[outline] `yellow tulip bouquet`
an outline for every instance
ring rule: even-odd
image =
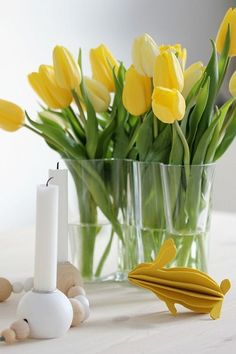
[[[190,233],[195,229],[198,216],[204,206],[202,191],[204,187],[204,172],[193,173],[194,166],[211,164],[222,156],[233,140],[236,134],[236,72],[231,78],[229,87],[232,97],[220,107],[216,106],[216,99],[224,78],[231,57],[236,55],[236,9],[229,9],[220,26],[216,41],[212,41],[212,53],[206,68],[201,62],[197,62],[185,69],[187,51],[179,45],[157,45],[151,37],[146,34],[134,40],[132,51],[132,65],[126,70],[122,62],[117,61],[104,44],[90,51],[92,78],[83,75],[81,49],[76,61],[67,49],[61,46],[56,46],[53,51],[53,65],[41,65],[37,71],[28,75],[29,83],[44,103],[36,121],[25,112],[27,122],[24,121],[24,113],[19,107],[7,101],[0,100],[0,127],[9,131],[15,131],[22,125],[42,137],[51,148],[57,151],[67,164],[78,186],[77,190],[79,199],[85,194],[89,203],[80,206],[83,223],[96,224],[97,206],[108,219],[119,238],[123,242],[122,230],[117,219],[119,206],[110,195],[99,173],[83,162],[87,160],[100,159],[129,159],[141,162],[183,166],[183,172],[171,176],[172,191],[171,210],[180,229]],[[152,186],[148,182],[145,193],[146,205],[146,218],[152,217],[154,225],[156,220],[163,220],[162,224],[165,228],[163,199],[158,215],[152,211]],[[185,266],[189,265],[188,255],[191,242],[181,240],[178,251]],[[86,261],[82,270],[83,275],[87,277],[91,276],[92,255]],[[96,233],[96,228],[87,245],[90,249],[92,254]],[[81,165],[87,170],[84,178],[81,174]],[[109,246],[103,255],[102,265],[109,250]],[[177,195],[181,195],[181,202],[176,205]],[[157,185],[161,195],[162,185]]]

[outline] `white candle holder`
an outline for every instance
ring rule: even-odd
[[[57,290],[50,292],[39,292],[32,290],[24,295],[18,304],[17,313],[17,318],[26,320],[28,322],[30,330],[30,338],[47,339],[56,338],[62,336],[67,332],[71,325],[73,317],[73,311],[72,306],[69,300],[61,291]]]

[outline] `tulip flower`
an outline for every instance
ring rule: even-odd
[[[72,101],[72,95],[70,91],[62,88],[57,85],[57,84],[53,67],[45,65],[41,65],[38,72],[34,72],[28,75],[28,79],[31,86],[41,99],[45,102],[47,106],[53,109],[59,109],[64,108],[69,106]]]
[[[17,105],[9,101],[4,100],[0,98],[0,128],[7,131],[12,132],[17,130],[23,125],[25,117],[24,115],[24,111]]]
[[[159,49],[152,37],[147,34],[145,34],[141,36],[136,38],[133,43],[132,52],[132,56],[133,64],[136,70],[139,74],[148,76],[149,77],[153,77],[153,73],[155,60],[157,56],[159,53]]]
[[[182,70],[179,62],[176,56],[173,52],[167,50],[162,53],[156,58],[155,62],[153,79],[154,87],[159,86],[171,89],[176,89],[181,92],[183,88],[184,84],[184,79]]]
[[[223,49],[226,36],[228,28],[229,25],[230,27],[231,40],[230,43],[229,56],[236,56],[236,7],[235,9],[229,8],[225,15],[223,20],[219,28],[218,33],[216,39],[216,46],[218,53],[221,53]]]
[[[94,110],[99,113],[100,112],[104,112],[108,109],[110,102],[110,94],[106,87],[100,82],[96,80],[92,79],[88,77],[84,77],[84,82],[86,89],[88,97],[93,106]]]
[[[75,88],[80,85],[81,81],[81,71],[79,66],[77,62],[76,62],[71,54],[65,47],[61,46],[56,46],[53,51],[53,64],[55,73],[56,81],[59,87],[60,87],[64,89],[71,90],[77,89]]]
[[[196,62],[189,66],[184,72],[184,87],[182,93],[185,99],[187,97],[191,89],[194,85],[201,77],[205,69],[205,68],[202,62],[198,61],[200,62]]]
[[[232,97],[236,98],[236,70],[231,77],[230,81],[229,82],[229,91],[232,96]]]
[[[150,108],[151,104],[151,96],[152,90],[151,79],[146,76],[140,75],[135,69],[132,65],[127,71],[125,76],[125,80],[122,97],[124,106],[128,112],[136,116],[138,116],[146,112]]]
[[[175,89],[171,89],[160,87],[155,87],[152,96],[152,109],[156,117],[160,120],[165,123],[173,123],[177,120],[181,120],[184,116],[185,112],[185,102],[184,98],[179,91]]]
[[[167,50],[171,51],[179,58],[177,59],[181,62],[180,63],[183,71],[185,68],[185,66],[187,58],[187,52],[186,48],[182,48],[181,44],[177,43],[178,44],[170,45],[162,45],[159,47],[160,51],[160,53],[162,53]]]
[[[117,72],[119,65],[119,64],[107,47],[102,44],[98,47],[90,50],[90,60],[92,72],[92,78],[100,82],[111,92],[113,92],[115,88],[113,77],[113,73],[112,71],[114,67]]]
[[[41,122],[45,119],[49,120],[56,123],[57,124],[63,129],[65,130],[69,129],[69,124],[67,120],[60,117],[57,114],[44,110],[40,112],[39,111],[38,117],[38,121]]]

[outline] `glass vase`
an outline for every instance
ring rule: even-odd
[[[142,242],[142,249],[140,255],[143,259],[144,262],[151,262],[155,259],[158,252],[166,237],[166,223],[164,207],[161,167],[159,163],[155,162],[136,162],[138,186],[136,195],[137,199],[138,209],[136,216],[136,224],[139,237]]]
[[[66,165],[70,172],[69,187],[69,231],[71,243],[71,251],[72,261],[80,270],[85,281],[117,280],[118,281],[126,279],[128,271],[132,269],[139,261],[138,243],[136,235],[135,220],[134,186],[135,180],[133,162],[128,160],[108,159],[102,159],[100,160],[64,160]]]
[[[163,187],[166,222],[166,230],[168,237],[172,237],[175,242],[177,250],[177,256],[170,266],[185,267],[195,268],[207,272],[208,252],[210,225],[212,205],[212,195],[214,175],[214,164],[202,165],[179,166],[173,165],[167,165],[161,164],[162,180]]]

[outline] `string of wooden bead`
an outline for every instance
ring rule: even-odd
[[[9,280],[5,278],[0,278],[0,302],[6,301],[10,296],[13,293],[20,293],[24,291],[26,292],[32,289],[33,287],[33,279],[32,277],[25,279],[24,283],[18,281],[14,282],[11,284]]]

